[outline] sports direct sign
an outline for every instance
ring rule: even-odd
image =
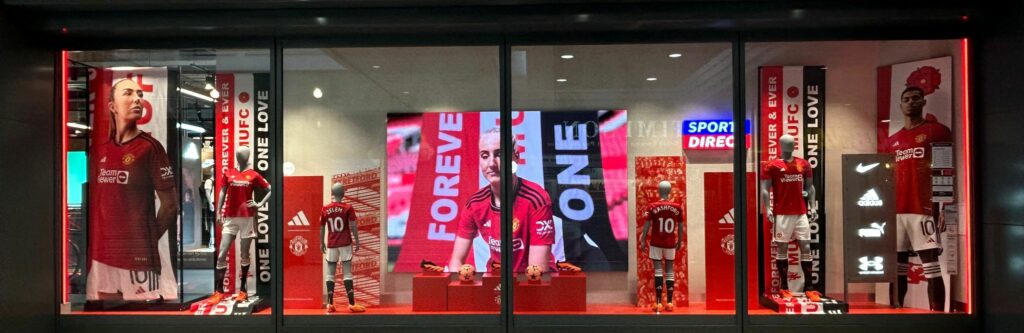
[[[730,120],[693,120],[693,121],[683,121],[683,148],[693,150],[728,150],[734,148],[734,123]],[[751,140],[750,135],[750,121],[745,119],[744,123],[746,147],[750,147]]]

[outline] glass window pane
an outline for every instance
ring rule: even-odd
[[[731,46],[727,43],[683,44],[516,46],[512,51],[513,130],[520,155],[517,177],[537,184],[540,200],[550,203],[555,237],[541,237],[548,227],[547,221],[525,216],[518,224],[527,227],[520,237],[551,248],[529,248],[531,259],[536,249],[551,250],[551,256],[542,256],[540,279],[531,269],[516,277],[514,310],[516,314],[650,314],[701,315],[734,313],[734,266],[732,174],[733,170]]]
[[[782,313],[839,313],[872,314],[968,312],[970,270],[966,244],[971,236],[967,222],[964,144],[963,40],[928,40],[924,41],[882,41],[756,43],[746,46],[747,118],[755,122],[758,144],[747,165],[760,173],[758,245],[762,254],[750,261],[758,262],[758,288],[751,287],[751,295],[759,295],[760,302],[751,302],[750,313],[758,316]]]
[[[498,123],[499,87],[498,47],[400,47],[289,49],[285,51],[284,90],[285,245],[284,284],[286,315],[321,314],[332,305],[338,314],[359,311],[380,314],[495,314],[500,313],[500,274],[493,274],[487,260],[500,244],[500,210],[492,209],[491,188],[500,189],[500,135],[496,132]]]
[[[116,311],[125,314],[135,310],[164,311],[169,314],[269,314],[271,283],[268,261],[269,242],[253,242],[253,238],[268,238],[270,205],[248,206],[240,196],[253,195],[253,185],[241,190],[220,180],[229,169],[242,168],[251,179],[238,181],[257,185],[255,201],[265,203],[269,183],[255,180],[271,178],[269,136],[264,126],[270,117],[269,50],[182,49],[161,50],[70,51],[67,58],[68,124],[67,175],[66,284],[64,313]],[[238,233],[239,242],[230,242],[221,237],[215,198],[223,197],[223,189],[229,188],[235,204],[227,204],[225,216],[233,218],[246,234]],[[234,156],[213,153],[223,143],[239,152],[245,145],[252,152],[237,164]],[[226,253],[218,266],[217,244],[240,244],[235,253]],[[206,302],[218,285],[223,285],[223,302]],[[248,291],[248,302],[234,302],[236,291]],[[221,131],[225,119],[234,119],[228,130]],[[224,118],[225,107],[234,111],[232,118]],[[225,267],[222,275],[215,266]]]

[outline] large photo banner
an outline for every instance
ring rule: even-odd
[[[550,199],[554,217],[555,238],[551,248],[553,260],[567,260],[589,271],[625,271],[627,263],[625,247],[628,227],[626,196],[626,114],[624,110],[610,111],[549,112],[519,111],[512,113],[512,130],[518,155],[513,171],[516,176],[542,187]],[[479,147],[482,134],[498,130],[499,112],[448,112],[419,114],[389,114],[388,119],[387,223],[389,252],[398,254],[389,258],[389,270],[396,272],[417,272],[422,259],[442,265],[449,263],[461,216],[472,195],[490,185],[481,169]],[[478,271],[486,271],[492,245],[477,235],[464,262],[474,264]]]
[[[237,168],[235,152],[238,147],[248,146],[251,150],[249,165],[267,180],[272,182],[274,178],[274,169],[270,159],[271,139],[270,79],[267,73],[217,73],[215,89],[219,91],[220,95],[215,104],[215,170],[219,175],[231,168]],[[272,289],[271,280],[271,245],[270,230],[271,202],[257,208],[254,220],[255,242],[250,255],[255,265],[254,279],[249,279],[248,291],[255,290],[258,295],[269,296]],[[240,263],[236,260],[236,254],[240,249],[240,245],[236,242],[227,255],[228,269],[224,277],[224,293],[232,294],[235,290],[236,273],[240,268]],[[224,186],[221,177],[216,177],[215,202],[219,202],[220,189]],[[221,232],[214,232],[216,248],[220,248]]]
[[[804,277],[800,267],[798,245],[795,241],[790,244],[789,256],[790,266],[788,276],[781,277],[769,256],[773,251],[772,236],[774,224],[765,217],[762,221],[761,242],[765,256],[760,258],[764,271],[765,293],[772,295],[778,294],[781,278],[788,279],[790,290],[804,290],[805,283],[813,286],[815,290],[825,290],[826,226],[825,192],[825,162],[824,139],[826,82],[824,66],[766,66],[760,68],[759,75],[759,145],[758,149],[759,171],[767,162],[780,158],[779,139],[782,135],[791,135],[797,140],[793,155],[804,159],[811,165],[816,196],[813,200],[818,201],[818,219],[810,221],[812,265],[812,277]]]
[[[884,66],[877,68],[878,123],[877,140],[879,154],[888,152],[887,142],[890,137],[904,127],[905,120],[900,107],[902,92],[909,87],[917,87],[923,90],[926,103],[924,107],[924,119],[935,121],[952,129],[953,105],[953,85],[952,57],[943,57]]]
[[[286,250],[282,259],[285,268],[284,283],[289,287],[284,289],[284,307],[289,308],[319,308],[324,304],[323,295],[324,283],[323,254],[319,251],[323,241],[320,237],[320,212],[325,203],[323,199],[325,195],[323,176],[285,176],[283,186],[284,206],[283,237]]]
[[[636,199],[635,204],[636,220],[636,250],[638,255],[637,264],[637,282],[638,307],[647,308],[655,303],[654,280],[654,266],[648,252],[647,240],[640,238],[645,221],[644,210],[649,204],[660,200],[658,186],[661,181],[669,181],[673,186],[668,201],[680,204],[683,208],[683,220],[678,222],[678,226],[683,227],[687,225],[685,212],[686,202],[686,163],[684,158],[680,156],[636,156],[635,161],[636,185]],[[689,303],[688,272],[688,242],[686,238],[688,231],[684,230],[680,248],[676,253],[676,259],[673,263],[673,268],[676,275],[674,296],[672,301],[675,306],[687,307]]]
[[[158,268],[159,280],[149,282],[164,300],[178,300],[178,285],[175,272],[178,236],[177,224],[170,225],[168,230],[151,231],[160,203],[154,194],[156,189],[146,174],[156,173],[173,175],[178,172],[177,137],[168,125],[175,123],[173,109],[176,101],[168,99],[169,91],[176,85],[167,67],[121,67],[117,68],[89,68],[89,105],[92,129],[88,157],[89,179],[87,207],[89,216],[88,237],[89,270],[95,269],[94,263],[129,270],[139,258],[151,256],[159,263],[152,264]],[[142,150],[136,145],[124,146],[137,148],[111,149],[114,134],[114,121],[111,108],[117,95],[126,93],[140,96],[141,116],[133,122],[138,129],[148,134],[166,155],[159,157],[153,156],[142,162],[135,155],[148,154],[151,150]],[[127,207],[129,200],[141,196],[153,198],[155,210],[151,212],[145,207]],[[156,165],[149,162],[154,158],[163,159],[169,164],[170,170],[152,170]],[[150,221],[125,221],[127,216],[140,211],[147,216],[140,217]],[[120,92],[112,91],[113,85],[119,83]],[[95,287],[100,280],[86,282]],[[94,293],[89,293],[88,300],[95,300]],[[108,202],[120,198],[122,202]]]

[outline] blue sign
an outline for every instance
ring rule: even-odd
[[[733,121],[729,120],[693,120],[691,121],[683,121],[683,135],[708,135],[733,134]],[[744,122],[746,135],[751,133],[751,124],[750,120],[745,120]]]

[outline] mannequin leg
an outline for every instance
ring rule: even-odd
[[[788,243],[780,242],[776,242],[775,264],[780,276],[780,286],[781,290],[789,290],[788,281]]]
[[[673,262],[669,261],[664,261],[665,265],[665,284],[667,293],[666,294],[666,303],[673,303],[674,289],[675,275]]]
[[[662,260],[652,260],[654,267],[654,273],[655,295],[656,296],[655,303],[657,304],[661,304],[663,287],[663,275]]]
[[[800,257],[801,267],[804,278],[804,290],[805,292],[814,290],[813,286],[812,267],[812,258],[810,250],[810,241],[801,240],[798,241],[800,250]]]
[[[352,270],[352,266],[351,261],[342,261],[343,271],[343,281],[345,288],[348,301],[350,306],[355,304],[354,290],[353,277],[351,272]]]
[[[334,277],[336,273],[337,267],[337,261],[327,261],[327,267],[328,273],[325,277],[325,282],[327,289],[327,301],[329,305],[333,305],[334,292],[335,288],[335,284]]]
[[[897,298],[898,302],[893,303],[898,307],[902,307],[904,303],[908,288],[909,255],[909,251],[901,251],[897,253]]]
[[[920,250],[918,253],[921,259],[925,278],[928,280],[928,291],[930,308],[934,311],[945,311],[945,287],[941,272],[941,267],[938,261],[939,257],[939,249]]]
[[[239,290],[242,292],[247,292],[247,285],[248,273],[251,266],[251,256],[250,252],[252,243],[253,245],[254,238],[242,238],[239,240],[240,244],[240,255],[239,253],[241,268],[241,272],[239,273],[240,281],[240,285]]]
[[[214,289],[215,293],[222,293],[224,290],[224,278],[227,268],[227,257],[230,247],[234,244],[235,236],[234,234],[222,233],[221,243],[219,247],[215,270],[215,274]]]

